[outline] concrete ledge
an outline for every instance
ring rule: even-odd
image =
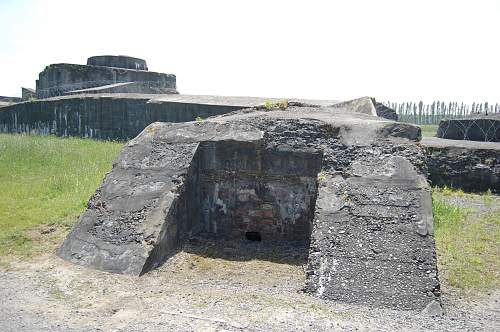
[[[122,93],[104,93],[103,87],[79,91],[72,91],[71,93],[86,92],[81,94],[54,97],[40,100],[30,101],[2,107],[0,113],[0,132],[29,134],[86,137],[100,139],[112,139],[127,140],[136,136],[148,125],[154,122],[181,122],[192,121],[198,118],[205,119],[209,117],[232,112],[239,109],[255,107],[263,107],[267,102],[278,103],[284,100],[283,98],[271,98],[203,95],[168,94]],[[332,107],[340,111],[346,110],[373,116],[378,115],[371,98],[362,98],[352,101],[342,102],[331,100],[287,99],[290,105],[306,105],[318,107]],[[128,89],[142,83],[119,83],[104,88],[111,90]]]
[[[122,83],[118,83],[91,88],[78,90],[69,91],[64,93],[64,95],[91,94],[115,93],[154,94],[179,94],[175,88],[165,88],[162,84],[158,84],[154,82],[124,82]]]
[[[427,154],[427,162],[429,174],[429,179],[433,185],[460,188],[466,191],[475,192],[483,192],[490,190],[495,193],[500,193],[500,143],[494,142],[481,142],[462,140],[455,140],[436,138],[424,138],[421,143],[426,148]]]

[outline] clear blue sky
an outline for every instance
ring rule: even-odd
[[[151,70],[176,74],[180,93],[343,99],[369,95],[382,100],[431,99],[500,102],[500,0],[435,0],[405,1],[398,0],[302,1],[237,1],[233,0],[191,1],[111,1],[95,0],[76,1],[0,0],[0,95],[19,95],[21,86],[33,87],[38,74],[47,64],[61,62],[84,63],[89,56],[103,54],[122,54],[145,58]]]

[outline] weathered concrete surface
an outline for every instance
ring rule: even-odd
[[[429,174],[429,178],[433,185],[460,188],[466,191],[475,192],[483,192],[490,190],[496,193],[500,193],[500,143],[494,142],[483,142],[434,138],[423,138],[422,145],[427,149],[427,162]]]
[[[3,108],[0,114],[0,132],[46,135],[89,137],[99,139],[114,139],[127,140],[136,136],[148,125],[156,121],[167,122],[182,122],[194,120],[198,117],[204,118],[231,112],[241,108],[258,107],[263,107],[267,101],[279,102],[284,99],[274,98],[240,97],[172,94],[104,93],[98,88],[86,90],[84,94],[64,96],[26,102]],[[288,102],[292,105],[347,107],[352,111],[373,115],[377,115],[372,98],[366,97],[347,102],[326,100],[289,99]],[[114,85],[110,89],[119,89]]]
[[[353,111],[354,102],[334,107],[288,107],[285,111],[254,108],[190,123],[153,123],[125,147],[108,176],[89,202],[89,206],[58,252],[61,257],[78,264],[107,271],[139,275],[163,263],[192,235],[241,239],[249,232],[260,232],[263,241],[306,240],[312,238],[305,291],[327,299],[409,309],[421,309],[439,298],[430,193],[425,176],[426,172],[422,148],[414,143],[420,139],[420,129],[415,126],[387,121],[375,116]]]
[[[387,119],[397,121],[398,117],[396,111],[376,101],[375,98],[367,97],[364,97],[356,99],[342,102],[338,102],[333,105],[327,105],[323,104],[320,106],[327,106],[347,108],[353,110],[357,112],[371,115],[376,116]],[[318,103],[311,102],[313,105]]]
[[[15,97],[4,96],[0,96],[0,107],[10,106],[11,105],[21,101],[21,98]]]
[[[372,151],[360,152],[366,155],[354,161],[346,171],[353,173],[353,177],[327,175],[321,180],[318,194],[309,260],[309,267],[306,289],[328,299],[410,309],[423,308],[439,296],[439,283],[437,277],[435,253],[433,243],[433,228],[432,205],[425,177],[419,176],[409,160],[401,156],[391,156],[391,151],[384,151],[380,146],[375,149],[383,158],[373,160]]]
[[[101,139],[114,139],[127,140],[136,136],[148,125],[156,121],[175,122],[194,121],[197,117],[206,118],[210,116],[227,113],[242,108],[241,103],[230,98],[218,103],[205,103],[202,97],[198,103],[196,96],[179,97],[171,98],[167,95],[117,94],[90,94],[86,95],[65,96],[21,103],[3,107],[0,112],[0,132],[9,133],[21,133],[41,135],[74,136]],[[254,105],[258,102],[254,100],[248,103]]]
[[[36,92],[34,89],[22,87],[21,89],[22,93],[22,101],[26,101],[37,98],[36,97]]]
[[[378,116],[381,117],[391,120],[398,121],[398,117],[397,112],[393,109],[388,107],[381,103],[374,101],[375,107],[376,107],[376,111]]]
[[[0,96],[0,102],[10,103],[14,103],[22,101],[21,98],[17,97],[4,96]]]
[[[59,63],[61,64],[52,64],[48,66],[39,74],[39,78],[36,82],[36,90],[38,98],[45,98],[64,95],[68,91],[78,90],[119,83],[128,82],[141,82],[153,84],[161,88],[176,89],[176,76],[172,74],[167,74],[141,70],[99,66],[90,66],[84,65]]]
[[[128,56],[124,56],[104,55],[102,56],[92,56],[87,59],[87,65],[96,66],[101,66],[121,68],[140,70],[145,70],[147,72],[148,68],[145,60]]]
[[[439,125],[437,133],[437,137],[441,138],[459,140],[485,141],[488,142],[500,142],[500,113],[494,113],[492,114],[475,114],[465,118],[442,120]]]
[[[166,88],[161,85],[163,84],[158,84],[155,82],[125,82],[121,83],[118,83],[91,88],[78,90],[68,91],[63,94],[65,95],[88,94],[117,93],[147,94],[178,94],[177,90],[173,88]]]

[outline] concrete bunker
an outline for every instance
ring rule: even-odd
[[[353,102],[332,107],[290,106],[285,110],[257,108],[244,110],[203,120],[185,123],[153,123],[125,146],[103,183],[90,200],[87,208],[57,253],[60,257],[80,265],[115,273],[141,275],[161,265],[190,241],[197,238],[245,240],[250,235],[262,243],[305,242],[308,253],[305,292],[327,299],[406,309],[422,309],[440,298],[434,244],[432,206],[429,186],[427,182],[423,148],[419,145],[420,129],[412,125],[392,122],[358,110]]]
[[[450,119],[445,119],[440,121],[437,133],[438,138],[458,140],[482,141],[485,142],[500,142],[500,114],[492,114],[481,113],[477,114],[472,114],[464,118]]]
[[[176,86],[176,75],[149,71],[145,60],[126,56],[106,56],[95,56],[88,58],[86,65],[62,63],[52,64],[39,73],[39,77],[36,81],[36,97],[41,99],[74,94],[94,93],[135,93],[158,94],[168,94],[177,93]]]
[[[435,137],[422,139],[422,143],[427,149],[427,162],[429,173],[429,179],[433,185],[444,186],[461,189],[470,192],[485,192],[489,190],[494,193],[500,192],[500,144],[500,114],[477,113],[461,118],[441,120]]]

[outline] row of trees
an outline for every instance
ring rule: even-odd
[[[490,104],[488,102],[467,104],[463,103],[453,102],[446,103],[442,101],[435,101],[431,104],[425,104],[421,101],[417,102],[409,102],[397,103],[388,101],[383,103],[385,105],[395,110],[399,117],[399,121],[419,124],[439,124],[439,121],[444,118],[454,118],[466,116],[475,113],[500,113],[500,103]]]

